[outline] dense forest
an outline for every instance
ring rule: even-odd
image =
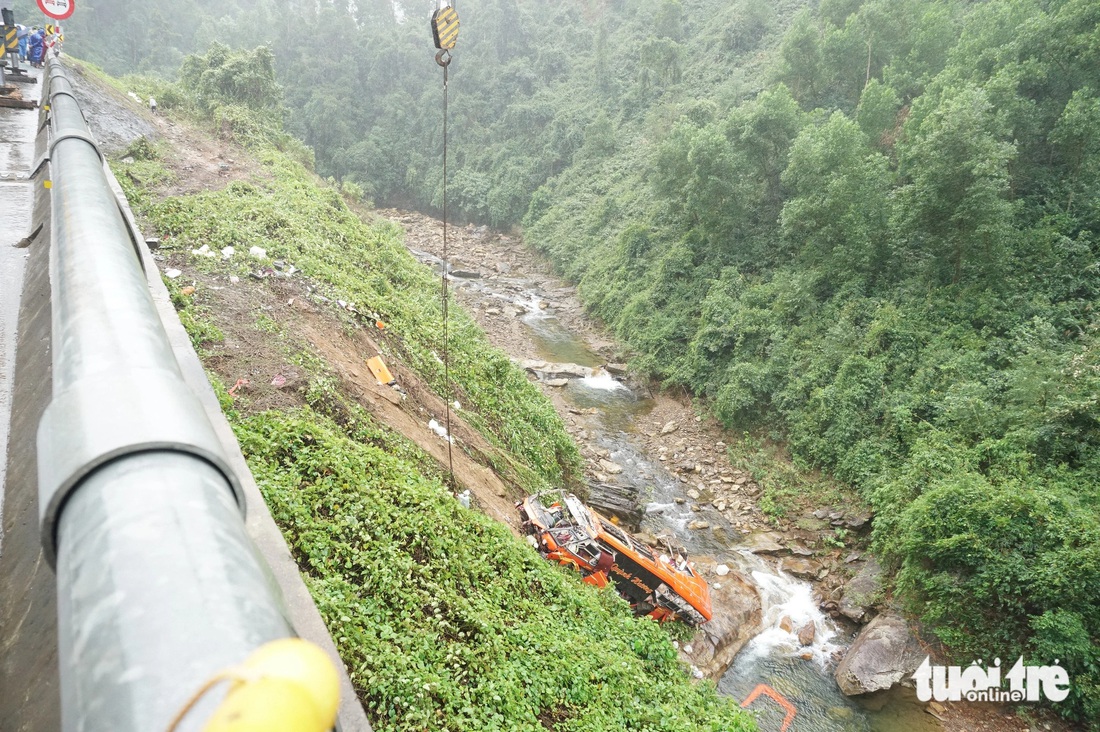
[[[579,287],[588,307],[632,347],[637,371],[699,395],[728,427],[784,441],[797,464],[829,472],[859,490],[874,507],[875,549],[895,571],[895,591],[965,662],[978,657],[1059,659],[1074,681],[1070,700],[1057,709],[1085,720],[1100,720],[1100,262],[1100,5],[1090,0],[785,0],[574,0],[551,4],[520,0],[456,3],[464,24],[450,73],[451,208],[468,220],[521,229]],[[182,73],[194,85],[220,71],[183,57],[216,42],[240,48],[266,43],[284,95],[235,75],[233,93],[263,99],[314,152],[316,170],[382,203],[440,209],[442,85],[426,25],[432,3],[313,3],[180,0],[135,4],[103,0],[67,25],[67,49],[117,72]]]

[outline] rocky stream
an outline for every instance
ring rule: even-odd
[[[715,614],[679,652],[698,678],[713,678],[721,692],[741,701],[758,691],[752,706],[764,731],[782,729],[788,710],[756,689],[764,683],[797,710],[789,729],[795,732],[918,732],[945,728],[936,711],[918,702],[910,689],[899,685],[925,656],[902,618],[882,606],[881,569],[872,557],[822,540],[840,530],[855,537],[869,528],[870,515],[838,506],[819,507],[796,522],[770,523],[757,504],[762,490],[750,474],[732,466],[719,425],[695,413],[689,403],[634,382],[621,360],[623,353],[585,316],[575,288],[562,282],[518,238],[471,226],[450,229],[448,263],[453,297],[470,311],[496,346],[507,352],[552,399],[586,459],[590,505],[617,517],[644,541],[668,535],[684,546],[710,584]],[[442,273],[440,222],[417,214],[390,210],[378,213],[407,229],[407,245],[417,258]]]

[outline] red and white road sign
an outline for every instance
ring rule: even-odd
[[[37,0],[38,7],[46,16],[59,20],[64,20],[69,18],[73,13],[75,9],[75,0]]]

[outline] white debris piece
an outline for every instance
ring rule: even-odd
[[[465,490],[459,494],[458,493],[457,499],[461,505],[465,508],[469,509],[471,504],[471,495],[469,490]]]
[[[221,252],[222,258],[227,260],[231,258],[235,252],[234,246],[227,246],[223,248],[222,247]]]
[[[182,271],[178,269],[170,268],[165,271],[165,276],[171,279],[175,279],[179,277],[182,273]]]
[[[249,252],[250,256],[256,259],[267,259],[267,253],[265,249],[255,245],[250,248]]]
[[[728,566],[724,564],[720,564],[715,567],[715,574],[719,576],[724,576],[728,574],[730,570]]]
[[[435,419],[430,420],[428,425],[430,429],[443,439],[453,443],[453,438],[449,436],[445,427],[437,422]]]
[[[217,254],[209,249],[209,245],[205,244],[198,249],[193,249],[191,253],[196,256],[213,257],[217,256]]]

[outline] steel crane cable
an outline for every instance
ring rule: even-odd
[[[436,63],[443,69],[443,171],[442,186],[443,200],[441,289],[442,331],[442,358],[444,367],[445,437],[447,444],[449,479],[451,490],[457,490],[454,470],[452,448],[451,404],[453,400],[453,388],[449,372],[449,283],[447,169],[448,155],[448,92],[449,68],[452,58],[451,52],[457,40],[459,20],[451,0],[441,0],[431,19],[431,27],[434,43],[438,50],[435,56]]]

